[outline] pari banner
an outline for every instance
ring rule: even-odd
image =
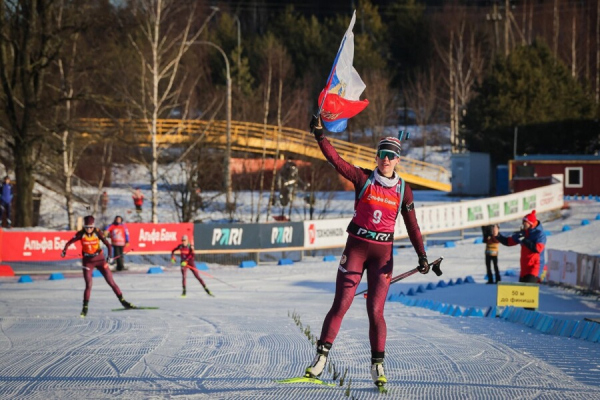
[[[201,251],[220,250],[252,250],[302,247],[304,243],[303,222],[288,222],[286,223],[250,224],[196,224],[194,228],[194,248]]]

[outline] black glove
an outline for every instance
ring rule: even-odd
[[[310,127],[311,131],[314,135],[317,141],[319,141],[323,140],[324,136],[323,129],[321,121],[321,118],[314,115],[313,115],[310,123]]]
[[[426,274],[429,272],[430,268],[427,257],[426,255],[422,255],[420,256],[419,257],[419,266],[417,267],[418,271],[422,274]]]
[[[66,249],[63,249],[62,253],[61,251],[61,258],[64,258],[66,254]]]

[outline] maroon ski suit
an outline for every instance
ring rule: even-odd
[[[393,241],[377,242],[352,234],[352,229],[354,222],[354,218],[348,229],[349,235],[338,270],[336,282],[336,290],[333,304],[324,321],[320,339],[321,343],[333,343],[339,331],[343,317],[351,305],[357,288],[366,269],[368,283],[368,288],[366,306],[369,319],[369,336],[372,353],[382,358],[385,347],[387,328],[384,316],[384,307],[393,271]],[[340,157],[328,140],[325,138],[318,143],[326,158],[342,176],[354,184],[355,192],[355,210],[359,201],[359,195],[373,171],[351,165]],[[406,184],[400,209],[410,240],[418,255],[425,255],[422,238],[413,207],[413,194],[411,188]],[[380,185],[377,181],[373,185]]]

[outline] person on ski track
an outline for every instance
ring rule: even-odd
[[[60,257],[65,257],[68,247],[73,243],[79,240],[82,246],[82,254],[83,274],[86,286],[84,293],[83,306],[80,316],[85,317],[88,311],[88,306],[91,293],[93,278],[93,271],[95,267],[101,272],[109,286],[110,286],[124,308],[135,308],[132,304],[124,300],[121,290],[114,281],[109,265],[113,261],[110,257],[111,251],[111,246],[106,239],[100,230],[95,227],[95,220],[93,216],[89,215],[84,218],[84,224],[83,229],[77,232],[65,245]],[[104,243],[108,250],[107,260],[104,259],[103,252],[100,242]]]
[[[129,232],[121,216],[116,216],[113,222],[106,230],[105,234],[110,237],[113,251],[113,258],[115,258],[117,265],[116,271],[121,271],[126,270],[124,262],[124,248],[129,245]]]
[[[536,212],[534,209],[531,213],[526,215],[523,219],[522,229],[508,237],[506,237],[499,233],[496,238],[499,242],[506,246],[513,246],[519,244],[521,245],[520,267],[520,275],[519,282],[532,283],[538,283],[545,262],[544,257],[544,252],[546,241],[546,237],[541,222],[537,219]]]
[[[175,264],[175,258],[174,254],[176,251],[180,251],[180,262],[182,277],[182,297],[186,297],[186,278],[187,270],[189,269],[200,283],[208,295],[213,296],[211,292],[207,287],[205,283],[200,276],[198,270],[195,266],[193,246],[189,242],[187,235],[182,235],[182,243],[172,250],[171,255],[171,262]]]
[[[371,374],[375,384],[380,387],[387,382],[383,367],[387,329],[384,317],[384,307],[393,271],[393,247],[394,229],[397,217],[401,214],[405,223],[410,240],[418,256],[418,271],[425,275],[430,269],[421,234],[415,214],[412,190],[394,170],[399,161],[401,146],[400,140],[393,137],[387,137],[379,141],[375,160],[378,168],[372,170],[355,167],[342,159],[324,135],[320,118],[313,117],[310,125],[320,148],[326,158],[342,176],[354,184],[355,192],[355,213],[347,229],[348,237],[338,268],[335,295],[332,306],[324,320],[320,338],[317,343],[317,353],[313,361],[306,370],[306,377],[318,378],[323,371],[329,352],[340,328],[344,315],[351,305],[357,288],[365,271],[368,279],[368,287],[366,304],[369,321],[369,337],[371,348]]]

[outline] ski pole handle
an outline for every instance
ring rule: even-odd
[[[437,276],[441,276],[442,274],[442,272],[440,268],[441,262],[442,262],[444,258],[442,257],[440,257],[440,258],[434,261],[431,265],[433,271],[436,275]]]

